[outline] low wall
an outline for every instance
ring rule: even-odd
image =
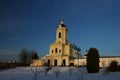
[[[100,61],[99,66],[102,67],[108,67],[112,60],[113,61],[114,60],[118,62],[119,66],[120,64],[120,57],[102,57],[101,59],[100,57]],[[74,66],[85,66],[86,64],[86,58],[83,58],[79,59],[74,59]],[[32,64],[31,62],[30,66],[43,66],[44,65],[44,61],[39,59],[40,60],[32,60]],[[93,63],[94,63],[94,62],[93,61]]]
[[[110,62],[114,60],[118,62],[119,66],[120,64],[120,57],[102,57],[104,58],[100,58],[100,61],[99,66],[102,67],[108,67],[110,63]],[[80,65],[78,66],[85,66],[86,64],[86,58],[83,58],[79,59],[75,59],[74,61],[74,65],[76,66]],[[93,63],[94,63],[94,62],[93,61]]]
[[[43,66],[44,65],[44,61],[40,59],[36,60],[32,60],[32,64],[31,62],[30,66]]]

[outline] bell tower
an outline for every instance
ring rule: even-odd
[[[57,28],[56,33],[56,43],[63,44],[67,44],[67,29],[65,24],[64,26],[64,21],[65,20],[61,19],[60,23]]]
[[[49,55],[46,55],[46,56],[48,60],[48,65],[55,66],[63,66],[61,65],[68,66],[70,63],[70,57],[73,57],[73,59],[75,55],[76,56],[75,54],[79,54],[76,52],[78,50],[74,49],[72,45],[68,42],[67,35],[67,28],[65,24],[64,25],[64,21],[62,18],[56,30],[56,38],[54,43],[50,44],[49,53]]]

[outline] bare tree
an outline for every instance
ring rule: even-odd
[[[23,63],[21,64],[25,66],[29,63],[28,59],[29,61],[29,51],[28,53],[27,49],[22,49],[22,50],[19,55],[20,64],[21,63]]]
[[[31,68],[29,69],[31,70],[33,75],[34,75],[33,80],[38,80],[36,79],[38,75],[38,68],[36,66],[35,70]]]
[[[47,67],[39,67],[39,61],[37,61],[37,66],[35,67],[30,67],[30,71],[33,75],[33,80],[37,80],[38,75],[42,75],[40,74],[45,73],[45,76],[47,76],[47,74],[51,68]]]
[[[55,76],[58,78],[60,72],[58,68],[54,70]]]
[[[77,80],[85,80],[84,77],[84,73],[85,71],[78,68],[78,72],[80,73],[80,78]]]
[[[39,61],[37,61],[37,66],[35,67],[30,67],[30,71],[33,75],[33,80],[37,80],[38,75],[41,75],[39,74],[45,71],[45,69],[41,69],[39,66]]]
[[[47,67],[45,70],[45,75],[46,77],[48,73],[51,68],[52,67]]]
[[[38,59],[39,57],[36,51],[31,51],[31,59]]]
[[[81,78],[80,80],[84,80],[83,77],[83,71],[79,69],[79,71],[81,75],[80,79]]]
[[[72,67],[69,67],[69,71],[70,77],[72,75],[72,71],[73,71]]]

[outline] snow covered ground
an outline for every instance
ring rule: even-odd
[[[79,69],[75,67],[52,67],[52,69],[48,71],[47,75],[45,75],[45,69],[48,67],[38,67],[40,68],[32,67],[16,67],[18,68],[11,69],[0,71],[0,80],[33,80],[33,79],[35,75],[33,74],[37,72],[38,74],[36,79],[39,80],[120,80],[120,72],[108,73],[110,74],[106,75],[103,74],[103,70],[99,70],[101,71],[98,73],[87,73],[85,66],[84,68],[79,68]]]

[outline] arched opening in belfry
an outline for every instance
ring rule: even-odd
[[[61,32],[59,32],[58,37],[59,38],[61,38]]]
[[[57,47],[56,49],[55,47],[55,53],[59,52],[58,51]]]
[[[54,65],[55,66],[57,66],[57,60],[55,58]]]
[[[66,60],[64,58],[63,61],[62,65],[65,66],[66,66]]]
[[[50,60],[48,60],[48,66],[50,66]]]

